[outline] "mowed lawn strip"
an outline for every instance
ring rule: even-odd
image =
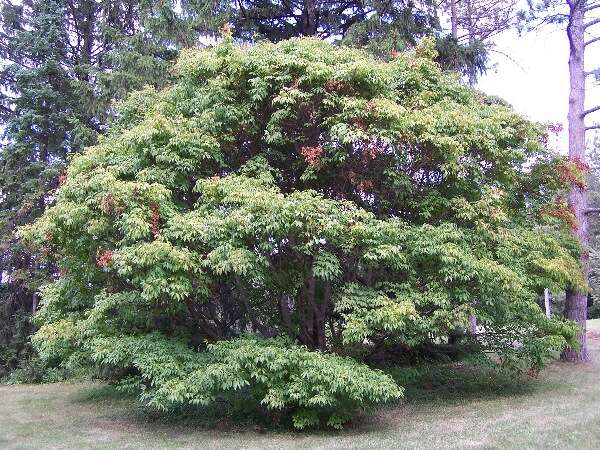
[[[547,448],[560,449],[600,449],[600,319],[588,322],[588,333],[593,361],[587,364],[554,363],[525,389],[504,395],[481,394],[449,397],[445,394],[437,397],[435,387],[427,395],[428,401],[407,399],[402,405],[385,409],[375,416],[358,421],[342,432],[299,433],[268,431],[255,426],[236,426],[230,423],[218,423],[212,427],[154,420],[131,398],[121,395],[109,387],[94,383],[0,386],[0,448],[17,449],[77,448],[116,449],[167,449],[171,448],[238,449],[315,448],[319,449],[354,448],[458,449],[462,448],[511,449]]]

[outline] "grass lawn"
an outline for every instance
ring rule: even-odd
[[[457,449],[461,448],[510,449],[600,449],[600,319],[589,322],[590,347],[593,360],[590,364],[573,364],[555,363],[536,380],[528,382],[523,389],[465,391],[460,388],[428,387],[419,394],[410,394],[401,406],[385,409],[376,416],[358,420],[343,432],[298,433],[265,431],[256,426],[236,427],[228,423],[217,423],[215,427],[167,422],[163,419],[154,419],[137,406],[131,398],[123,397],[110,388],[99,384],[64,384],[0,386],[0,448],[18,449],[67,448],[131,449],[196,448],[207,449],[228,448],[268,449],[281,448],[340,448],[364,448]]]

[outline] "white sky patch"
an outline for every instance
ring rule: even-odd
[[[489,94],[497,95],[512,104],[517,111],[536,121],[558,123],[562,124],[564,129],[556,144],[560,153],[567,153],[566,133],[569,87],[568,60],[569,53],[567,36],[563,27],[549,25],[535,32],[530,32],[519,36],[516,30],[509,30],[499,35],[495,40],[495,50],[491,54],[491,61],[494,66],[478,81],[477,88]],[[586,96],[586,108],[600,104],[600,87],[592,77],[588,77]],[[600,67],[600,42],[588,46],[586,53],[586,71]],[[600,123],[600,111],[589,115],[586,124]],[[590,34],[600,35],[600,24],[593,29],[589,29]],[[588,132],[588,141],[592,141],[593,133]]]

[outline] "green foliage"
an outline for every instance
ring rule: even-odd
[[[218,400],[239,401],[250,398],[272,412],[292,411],[291,419],[296,429],[323,424],[338,428],[357,410],[367,410],[379,402],[399,398],[403,392],[389,377],[351,359],[319,352],[313,352],[293,344],[287,339],[278,338],[264,339],[248,336],[209,345],[205,352],[199,353],[190,350],[183,344],[175,343],[157,334],[123,338],[102,338],[91,341],[93,359],[106,364],[135,367],[139,373],[138,377],[126,379],[125,387],[142,386],[143,397],[150,405],[165,409],[188,404],[208,406]],[[152,382],[148,388],[144,383],[145,379]]]
[[[589,300],[588,318],[593,319],[600,318],[600,214],[593,213],[588,215],[590,249],[589,262],[590,273],[589,278],[591,293]],[[588,201],[591,208],[596,208],[600,203],[600,135],[596,134],[592,147],[589,153],[590,170],[587,174],[586,184],[588,189]]]
[[[140,89],[146,84],[162,87],[169,78],[170,63],[175,57],[174,38],[169,39],[164,24],[167,7],[162,7],[159,15],[152,2],[93,0],[33,0],[24,2],[3,2],[0,23],[0,43],[2,50],[2,66],[0,70],[0,120],[3,142],[0,155],[0,355],[0,372],[9,371],[30,360],[31,352],[27,337],[34,331],[29,316],[36,304],[35,291],[56,274],[56,267],[51,258],[42,262],[29,252],[15,236],[17,226],[33,222],[53,200],[53,191],[60,184],[68,155],[96,142],[98,134],[104,131],[112,113],[111,101],[124,97],[131,89]],[[23,324],[27,324],[28,332],[23,334]]]
[[[56,259],[62,275],[43,290],[35,344],[46,360],[106,368],[127,387],[141,392],[142,399],[161,408],[209,403],[241,394],[266,411],[279,411],[300,428],[321,424],[338,427],[354,412],[399,397],[402,391],[388,377],[356,360],[390,350],[409,356],[438,346],[467,344],[499,364],[518,370],[540,369],[556,350],[575,343],[576,326],[558,319],[547,320],[535,302],[545,287],[585,286],[578,263],[579,248],[569,236],[568,225],[546,211],[565,187],[556,174],[561,160],[544,148],[544,130],[495,100],[476,94],[439,68],[432,40],[388,62],[377,61],[363,52],[307,38],[240,49],[228,38],[214,49],[184,51],[176,66],[178,81],[169,89],[136,94],[123,104],[120,118],[108,135],[71,161],[64,184],[55,192],[56,202],[34,225],[21,230],[27,241]],[[455,336],[466,335],[470,315],[477,316],[478,332],[456,342]]]

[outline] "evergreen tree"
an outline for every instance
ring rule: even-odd
[[[3,142],[0,154],[0,375],[12,368],[28,354],[27,335],[32,331],[28,316],[36,306],[35,294],[41,279],[54,274],[53,265],[47,262],[40,266],[33,256],[24,249],[14,235],[15,227],[31,222],[53,201],[53,191],[58,185],[68,155],[96,142],[98,134],[103,132],[111,115],[110,102],[148,83],[161,87],[167,79],[169,63],[176,55],[174,48],[185,35],[165,26],[169,16],[165,10],[157,11],[154,5],[128,0],[119,1],[73,0],[31,0],[20,3],[3,3],[0,27],[0,54],[4,61],[0,74],[0,106],[3,131]]]
[[[282,1],[276,0],[245,0],[238,2],[216,3],[212,10],[214,15],[219,11],[232,24],[234,36],[242,41],[250,41],[262,38],[274,42],[298,36],[310,36],[333,40],[339,40],[347,45],[365,48],[379,57],[389,58],[398,51],[402,51],[414,46],[419,38],[431,35],[437,39],[438,61],[446,69],[458,71],[476,76],[484,71],[487,61],[487,54],[484,47],[473,41],[465,44],[443,33],[439,18],[439,4],[428,0],[412,1],[396,0],[388,2],[370,1],[346,1],[320,2],[309,0]]]
[[[43,211],[49,199],[47,194],[56,184],[57,176],[63,169],[66,153],[92,142],[93,131],[89,132],[84,123],[88,117],[81,109],[82,102],[77,102],[75,86],[64,62],[68,53],[68,39],[62,22],[64,13],[60,0],[50,0],[33,5],[29,20],[7,31],[13,31],[5,37],[10,39],[10,51],[5,54],[11,62],[1,73],[3,84],[3,105],[5,109],[5,143],[0,153],[0,184],[2,192],[0,207],[1,256],[0,267],[3,277],[0,316],[2,320],[0,347],[0,368],[12,369],[27,349],[23,334],[16,340],[12,334],[20,328],[29,329],[26,312],[34,309],[39,267],[34,257],[25,250],[13,234],[15,227],[29,222]],[[22,5],[17,7],[5,7],[4,17],[14,19],[27,7]]]

